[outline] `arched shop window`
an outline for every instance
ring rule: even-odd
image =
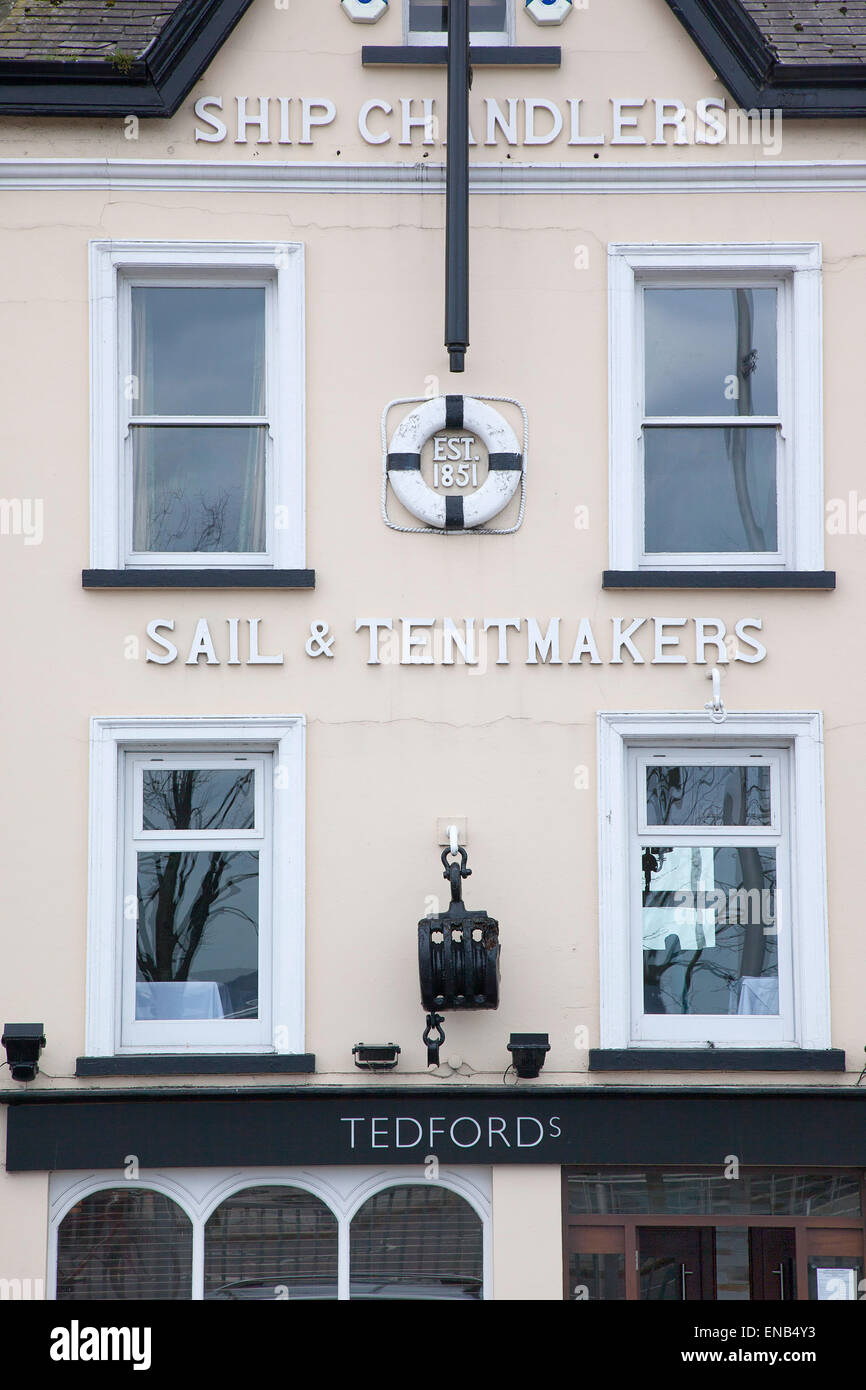
[[[205,1227],[204,1297],[208,1300],[337,1299],[338,1274],[338,1222],[332,1211],[313,1194],[286,1186],[269,1186],[243,1189],[229,1197],[212,1213]]]
[[[96,1191],[78,1202],[64,1217],[58,1233],[57,1294],[58,1301],[121,1300],[188,1300],[191,1296],[192,1246],[193,1225],[180,1207],[163,1193],[141,1188],[113,1188]]]
[[[444,1178],[434,1183],[395,1180],[396,1175],[339,1169],[279,1170],[251,1171],[255,1186],[239,1186],[239,1173],[158,1171],[129,1184],[99,1187],[100,1175],[92,1175],[93,1190],[67,1209],[62,1194],[65,1187],[69,1201],[80,1190],[81,1174],[55,1175],[56,1293],[57,1300],[195,1300],[218,1301],[341,1300],[481,1300],[484,1296],[485,1222],[489,1220],[489,1198],[484,1179]]]
[[[394,1185],[374,1195],[358,1210],[350,1226],[350,1299],[481,1299],[483,1286],[483,1235],[481,1219],[466,1200],[442,1185]]]

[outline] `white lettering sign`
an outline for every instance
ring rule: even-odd
[[[721,617],[659,616],[627,619],[619,616],[603,619],[521,616],[410,616],[359,616],[354,623],[354,633],[365,633],[367,666],[453,666],[458,663],[482,672],[489,663],[503,667],[514,664],[583,667],[604,665],[727,665],[734,661],[754,665],[766,659],[768,649],[760,639],[764,621],[758,617],[739,617],[731,630]],[[283,666],[284,650],[266,649],[261,618],[198,619],[185,635],[177,630],[175,617],[158,617],[146,623],[145,663],[172,665],[183,652],[183,664],[190,667],[229,666]],[[300,632],[298,644],[309,658],[332,657],[340,640],[326,621],[316,621]]]
[[[445,1142],[459,1149],[528,1149],[537,1147],[545,1139],[559,1139],[562,1134],[560,1115],[550,1116],[544,1121],[534,1116],[518,1115],[509,1120],[502,1116],[483,1116],[461,1115],[449,1122],[442,1116],[428,1116],[425,1121],[410,1115],[393,1118],[358,1115],[341,1117],[340,1123],[349,1127],[346,1133],[350,1152],[365,1148],[385,1150],[422,1148],[423,1153],[433,1152]],[[412,1126],[412,1131],[406,1130],[404,1126]]]
[[[631,146],[730,145],[759,147],[764,155],[778,156],[782,147],[782,110],[729,108],[723,98],[701,97],[692,108],[678,96],[618,96],[589,105],[583,97],[570,97],[561,102],[538,96],[481,97],[472,103],[469,144],[498,147],[566,145],[572,147]],[[340,121],[338,102],[328,96],[254,95],[235,96],[205,95],[194,102],[194,141],[218,144],[230,138],[237,145],[314,145],[321,131]],[[370,146],[443,147],[447,140],[444,98],[372,96],[350,115],[362,140]]]

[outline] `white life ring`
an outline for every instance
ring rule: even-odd
[[[463,530],[483,526],[505,508],[519,487],[523,470],[523,459],[516,436],[505,418],[488,404],[470,396],[451,395],[436,397],[417,406],[403,418],[392,436],[387,457],[387,475],[396,497],[410,513],[428,525],[441,530]],[[421,474],[421,451],[431,436],[447,429],[464,430],[480,437],[488,451],[488,475],[478,490],[466,495],[442,496],[428,485]]]

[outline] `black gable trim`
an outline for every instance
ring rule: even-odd
[[[56,62],[0,60],[0,112],[7,115],[138,116],[171,117],[220,49],[253,0],[183,0],[143,59],[137,60],[124,75],[109,61]]]
[[[173,114],[216,55],[253,0],[190,0],[177,8],[147,56],[148,67],[153,80],[168,108],[166,115]]]
[[[172,117],[224,43],[253,0],[182,0],[147,53],[123,73],[110,60],[67,62],[0,59],[0,113],[15,116],[113,116]],[[771,45],[738,0],[666,0],[734,100],[743,108],[779,109],[791,117],[853,117],[866,115],[866,65],[855,63],[780,63]],[[553,62],[554,49],[531,49],[534,62]],[[495,62],[511,63],[519,56],[516,50],[498,49]],[[427,62],[429,50],[420,50]]]
[[[722,5],[716,0],[667,0],[668,4],[737,103],[744,108],[779,109],[788,116],[803,118],[851,117],[866,115],[866,72],[863,65],[851,63],[803,64],[781,63],[755,23],[736,0]]]

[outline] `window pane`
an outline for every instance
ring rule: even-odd
[[[410,0],[410,28],[414,33],[430,32],[447,34],[448,24],[447,20],[448,0]],[[471,32],[503,32],[506,26],[506,0],[470,0],[469,13]]]
[[[155,1191],[127,1188],[96,1192],[76,1204],[63,1220],[58,1235],[57,1301],[119,1300],[187,1300],[191,1298],[192,1224],[184,1212],[168,1197]]]
[[[246,1189],[228,1198],[210,1217],[205,1228],[204,1295],[206,1300],[337,1299],[338,1235],[336,1217],[322,1201],[308,1192],[278,1186]]]
[[[265,427],[140,427],[133,428],[133,549],[138,552],[263,552],[266,547]]]
[[[645,289],[644,294],[646,349],[646,414],[662,416],[685,415],[777,415],[776,289],[770,288],[745,289],[723,288]]]
[[[140,1020],[177,1019],[258,1018],[258,853],[214,850],[185,853],[142,853],[138,855],[138,896],[136,1018]]]
[[[646,1177],[643,1173],[596,1173],[568,1176],[568,1212],[573,1215],[603,1215],[644,1213],[650,1210],[647,1200]]]
[[[741,1172],[739,1178],[731,1179],[719,1174],[635,1172],[568,1175],[568,1211],[573,1215],[658,1213],[680,1215],[860,1216],[861,1208],[859,1177],[855,1174],[809,1175],[762,1172]]]
[[[768,765],[749,764],[736,766],[651,766],[646,768],[646,787],[647,825],[698,826],[702,825],[767,826],[771,825],[770,784],[770,769]]]
[[[683,1274],[684,1264],[677,1254],[649,1256],[641,1260],[639,1271],[640,1279],[639,1299],[643,1300],[658,1301],[682,1301],[684,1297],[683,1288]]]
[[[181,830],[254,829],[254,772],[213,769],[189,769],[155,770],[145,769],[143,773],[143,830]]]
[[[717,1301],[751,1301],[749,1231],[748,1227],[730,1227],[722,1226],[715,1230],[716,1275]]]
[[[132,372],[137,379],[138,395],[132,401],[133,414],[166,415],[262,415],[265,411],[265,287],[234,288],[220,287],[132,287]]]
[[[570,1299],[577,1301],[587,1300],[625,1301],[625,1257],[621,1254],[609,1253],[605,1254],[571,1253],[569,1260],[569,1279]]]
[[[481,1220],[465,1200],[442,1186],[403,1185],[387,1189],[370,1199],[357,1213],[351,1225],[351,1299],[427,1300],[434,1299],[481,1299],[483,1281]]]
[[[776,552],[777,547],[776,429],[772,427],[666,428],[647,428],[644,433],[645,546],[647,552]]]
[[[644,849],[642,859],[644,1006],[646,1014],[779,1015],[779,1005],[775,897],[776,869],[774,848],[700,846]]]

